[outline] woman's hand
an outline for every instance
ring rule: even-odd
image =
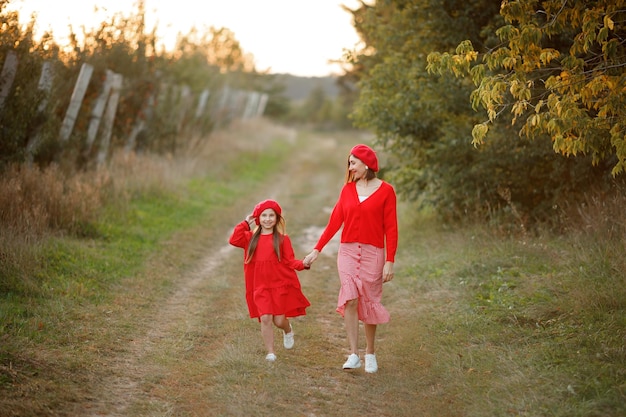
[[[394,276],[393,267],[394,267],[394,263],[390,261],[387,261],[384,266],[383,269],[383,283],[388,282],[392,280]]]
[[[313,262],[317,259],[319,252],[319,251],[315,249],[309,253],[304,259],[303,262],[305,266],[310,267]]]

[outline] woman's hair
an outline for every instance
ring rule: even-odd
[[[346,172],[345,179],[345,183],[353,182],[354,180],[354,173],[350,171],[350,156],[354,156],[351,153],[348,157]],[[377,177],[376,172],[371,169],[368,167],[365,175],[365,179],[369,181],[370,180]]]
[[[286,224],[284,219],[282,216],[275,212],[277,219],[276,225],[274,226],[272,234],[273,234],[273,244],[274,250],[280,263],[281,257],[281,251],[280,249],[283,241],[283,237],[286,232]],[[249,263],[254,255],[262,229],[261,227],[257,227],[253,234],[249,244],[248,249],[244,263]]]

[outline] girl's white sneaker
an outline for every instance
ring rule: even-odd
[[[283,337],[284,347],[287,349],[292,349],[294,345],[294,335],[293,326],[294,325],[290,324],[290,332],[288,333],[284,333],[283,331]]]
[[[274,362],[276,359],[276,355],[274,353],[271,353],[267,354],[265,359],[270,362]]]

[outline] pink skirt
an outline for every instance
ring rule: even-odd
[[[343,316],[346,302],[353,299],[358,299],[358,316],[360,321],[367,324],[378,324],[387,323],[390,319],[390,315],[381,303],[383,282],[382,275],[385,260],[384,249],[370,245],[357,243],[340,243],[337,260],[338,271],[341,284],[336,311]]]

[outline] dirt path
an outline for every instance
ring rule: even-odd
[[[190,351],[194,347],[192,341],[185,341],[185,335],[201,333],[207,324],[203,318],[209,305],[213,305],[209,315],[219,315],[219,310],[250,328],[246,314],[241,303],[242,290],[241,280],[240,250],[227,244],[227,236],[233,225],[220,225],[225,239],[207,248],[207,256],[198,264],[176,280],[176,285],[167,299],[160,305],[159,309],[148,314],[141,325],[142,333],[128,336],[131,341],[121,353],[107,364],[109,376],[99,384],[99,391],[90,402],[76,405],[75,415],[110,416],[143,415],[177,415],[171,402],[155,389],[154,382],[162,379],[171,371],[167,362],[172,350]],[[308,146],[290,158],[289,166],[281,167],[281,172],[267,182],[266,187],[237,210],[241,219],[257,201],[264,198],[273,198],[279,200],[287,216],[296,217],[296,212],[305,213],[299,219],[302,224],[315,213],[328,213],[328,208],[323,205],[335,199],[338,178],[326,168],[316,173],[320,161],[333,161],[344,156],[345,152],[333,138],[317,138],[304,143]],[[297,226],[288,230],[294,238],[297,256],[303,257],[312,247],[320,232],[320,226],[309,226],[305,231]],[[334,256],[332,243],[324,253],[329,257]],[[213,340],[212,349],[220,349],[222,344],[219,340]],[[319,218],[311,219],[311,224],[319,224]],[[228,304],[227,310],[222,309],[224,303]],[[309,192],[301,190],[308,185]],[[335,165],[337,173],[342,170]],[[283,175],[282,171],[294,174]]]
[[[436,382],[430,381],[424,366],[429,361],[427,353],[408,362],[393,355],[394,343],[400,349],[412,340],[395,340],[393,324],[379,329],[380,371],[375,375],[345,372],[340,367],[348,352],[342,320],[334,310],[338,286],[335,268],[336,241],[330,243],[311,270],[300,273],[303,290],[312,304],[305,317],[294,320],[296,348],[288,352],[282,350],[280,333],[276,332],[278,362],[269,366],[264,359],[264,351],[257,322],[248,318],[244,299],[240,250],[227,245],[227,238],[232,228],[260,199],[275,198],[281,203],[297,257],[302,258],[313,246],[324,226],[343,180],[343,163],[346,153],[358,138],[313,137],[299,142],[287,165],[266,181],[266,186],[233,209],[228,224],[213,225],[213,233],[223,237],[206,244],[206,257],[176,277],[175,286],[157,308],[142,316],[137,334],[128,335],[129,342],[107,364],[106,376],[94,390],[93,398],[76,406],[72,415],[92,416],[241,416],[255,415],[342,416],[357,415],[390,416],[394,415],[447,416],[446,407],[432,407],[428,395],[441,396]],[[390,287],[389,291],[398,309],[405,307],[412,297],[404,297],[401,288]],[[429,394],[425,397],[415,393],[422,388]],[[394,316],[394,305],[389,307]]]

